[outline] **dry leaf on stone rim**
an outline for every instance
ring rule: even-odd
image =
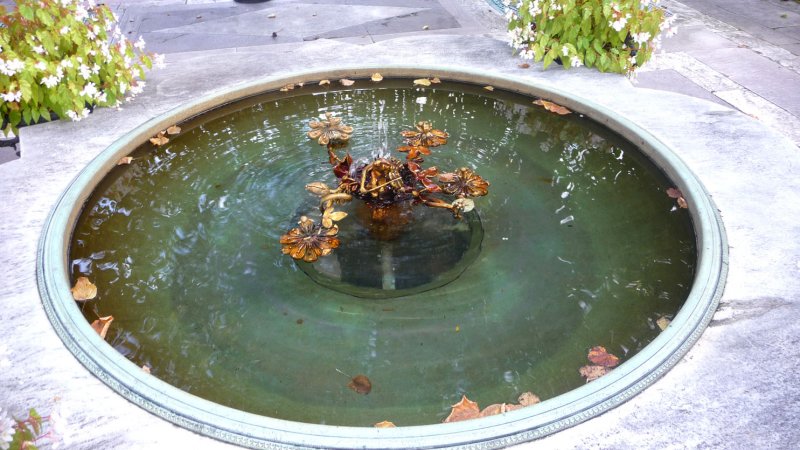
[[[173,126],[168,127],[166,131],[168,135],[175,135],[180,133],[181,132],[181,128],[176,125],[171,125]]]
[[[572,111],[565,107],[552,102],[547,101],[545,100],[539,99],[534,101],[533,100],[533,104],[539,105],[544,107],[547,111],[553,112],[557,114],[562,115],[570,114]]]
[[[128,156],[121,158],[117,163],[117,165],[125,165],[129,164],[133,161],[133,157],[129,156]]]
[[[594,364],[605,367],[614,367],[618,365],[620,361],[618,357],[614,355],[609,353],[603,346],[596,346],[589,350],[588,359]]]
[[[530,64],[526,63],[521,63],[523,64],[519,64],[518,67],[521,68],[525,69],[530,68]]]
[[[668,327],[671,322],[667,317],[661,316],[656,322],[657,326],[663,331]]]
[[[373,75],[372,73],[371,80],[374,82],[379,82],[383,80],[383,76],[379,73],[374,73]]]
[[[390,421],[383,421],[381,422],[375,423],[374,426],[376,428],[394,428],[397,426]]]
[[[283,92],[288,92],[289,90],[293,90],[295,86],[293,85],[295,84],[288,84],[280,88],[280,91]]]
[[[88,277],[80,277],[76,280],[76,284],[71,288],[71,290],[73,297],[76,301],[83,301],[90,300],[95,298],[97,294],[97,287],[89,281]]]
[[[142,371],[148,374],[151,374],[151,370],[149,366],[145,365],[144,364],[141,368]]]
[[[412,83],[416,86],[430,86],[432,81],[426,78],[422,78],[420,79],[415,79]]]
[[[326,79],[324,79],[319,81],[319,85],[321,86],[325,85],[329,85],[330,83],[330,81]]]
[[[490,85],[486,85],[488,86],[484,86],[484,89],[488,91],[493,91],[494,89],[494,87]]]
[[[91,323],[91,327],[97,332],[102,339],[105,339],[106,336],[112,322],[113,322],[114,318],[113,316],[106,316],[104,317],[100,317],[96,320]]]
[[[477,403],[468,399],[465,394],[463,395],[461,401],[451,406],[451,412],[444,421],[446,423],[473,419],[480,417],[480,409]]]
[[[437,77],[435,77],[430,80],[430,82],[433,84],[437,84],[441,83],[441,80]]]
[[[350,86],[354,84],[355,82],[355,81],[348,79],[340,79],[339,82],[344,86]]]
[[[366,395],[370,393],[372,388],[371,381],[364,375],[358,375],[353,377],[348,386],[351,389],[360,394]]]

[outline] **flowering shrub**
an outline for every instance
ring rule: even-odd
[[[520,0],[515,3],[516,10],[510,8],[512,0],[505,0],[509,28],[510,45],[524,58],[542,62],[546,69],[553,61],[560,61],[567,67],[585,65],[605,72],[609,71],[633,75],[636,69],[648,61],[660,44],[660,35],[663,30],[670,36],[675,30],[672,26],[675,16],[665,17],[664,11],[656,6],[659,0]]]
[[[59,447],[63,442],[68,444],[71,439],[65,435],[67,426],[63,414],[58,406],[49,416],[42,417],[32,407],[29,411],[27,417],[23,419],[10,419],[0,406],[0,450],[35,450],[43,443],[50,443],[54,449]]]
[[[144,42],[141,38],[134,44],[123,36],[113,12],[106,5],[97,5],[94,0],[17,0],[17,9],[9,13],[0,5],[0,110],[3,133],[15,132],[20,123],[29,124],[43,119],[50,120],[52,113],[61,118],[68,117],[75,121],[86,117],[93,106],[118,106],[144,89],[144,69],[152,67],[151,55],[159,65],[163,57],[144,53]]]

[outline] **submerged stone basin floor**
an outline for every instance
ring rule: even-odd
[[[87,371],[63,346],[44,314],[36,283],[35,265],[37,243],[43,223],[57,197],[80,170],[110,143],[150,118],[201,95],[260,77],[342,64],[438,64],[519,76],[574,93],[600,104],[645,127],[676,152],[701,179],[722,214],[730,246],[728,282],[718,311],[700,340],[677,366],[644,392],[619,407],[579,425],[520,448],[791,448],[800,439],[800,386],[796,360],[800,334],[800,155],[797,145],[756,120],[723,105],[673,93],[635,88],[624,78],[588,70],[519,69],[505,43],[488,36],[429,35],[399,38],[366,46],[321,39],[306,44],[203,51],[170,55],[167,68],[151,72],[145,92],[121,111],[99,110],[80,123],[55,122],[22,129],[22,158],[0,165],[0,183],[3,194],[0,210],[0,343],[8,348],[10,366],[0,369],[0,406],[18,415],[32,406],[47,414],[56,397],[66,411],[72,432],[70,448],[234,448],[177,427],[124,400]]]

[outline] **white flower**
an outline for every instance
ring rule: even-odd
[[[572,57],[570,60],[570,65],[573,67],[579,67],[583,65],[579,58],[576,56],[577,57]]]
[[[21,91],[15,91],[17,92],[0,93],[0,98],[8,102],[19,102],[21,99]],[[6,363],[10,364],[7,359],[0,359],[0,368],[4,367]],[[2,358],[2,349],[0,349],[0,358]]]
[[[612,28],[619,32],[620,31],[624,28],[627,22],[627,18],[621,17],[623,18],[618,18],[617,20],[612,22],[610,20],[609,24]]]
[[[125,93],[127,91],[128,87],[128,86],[125,82],[121,81],[119,83],[119,87],[120,93],[121,95]]]
[[[96,99],[98,103],[102,104],[107,103],[107,94],[104,92],[100,92],[99,94],[95,96]]]
[[[567,56],[569,53],[569,48],[565,45],[561,48],[563,56]]]
[[[81,64],[78,69],[80,75],[84,80],[88,80],[91,76],[92,73],[90,68],[84,64]]]
[[[93,74],[99,74],[100,68],[100,66],[99,65],[95,63],[92,67],[92,69],[91,69]]]
[[[50,76],[42,78],[41,83],[42,84],[49,88],[52,88],[58,84],[59,80],[56,76]]]
[[[45,52],[45,50],[43,46],[41,45],[37,45],[39,46],[34,46],[32,47],[33,51],[37,53],[38,54],[44,54]]]
[[[12,76],[18,72],[21,72],[24,68],[24,62],[18,59],[7,61],[0,59],[0,73],[10,76]]]
[[[79,21],[83,21],[89,17],[89,14],[87,10],[80,4],[78,4],[74,17]]]
[[[74,67],[72,61],[69,59],[63,59],[59,64],[60,67],[69,68],[70,68]]]
[[[71,110],[70,110],[66,112],[66,114],[72,121],[76,121],[76,122],[81,120],[89,115],[89,110],[85,108],[79,113]]]
[[[2,407],[0,407],[0,450],[7,450],[10,446],[10,444],[16,431],[15,423],[12,419],[8,417],[7,413],[3,411]]]
[[[39,61],[33,66],[37,69],[41,71],[45,71],[47,68],[47,64],[43,61]]]
[[[54,450],[60,448],[61,444],[68,446],[72,443],[72,435],[68,420],[68,415],[63,406],[59,401],[56,405],[49,417],[50,433],[49,437]]]
[[[141,51],[143,50],[145,46],[145,42],[142,36],[139,36],[139,37],[135,44],[134,42],[134,47],[135,47]]]
[[[165,55],[156,53],[153,57],[153,66],[159,69],[162,69],[166,67],[165,60]]]
[[[87,30],[87,36],[89,40],[94,40],[96,39],[96,35],[93,31],[89,30],[88,32]]]
[[[98,91],[96,85],[92,82],[88,82],[84,87],[79,94],[81,96],[86,96],[93,97],[98,94]]]
[[[130,92],[134,95],[136,95],[140,94],[143,90],[146,84],[146,82],[142,81],[137,81],[135,85],[131,86]]]
[[[59,32],[60,32],[61,35],[65,35],[69,33],[70,30],[68,26],[65,26],[61,28]]]
[[[633,41],[641,45],[641,44],[645,43],[650,40],[651,36],[652,35],[648,32],[642,32],[638,33],[634,33],[632,36]]]

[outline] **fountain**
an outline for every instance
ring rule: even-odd
[[[102,155],[71,185],[52,214],[43,238],[39,281],[48,314],[65,343],[93,373],[126,397],[170,421],[214,437],[247,446],[385,447],[482,445],[502,446],[548,434],[607,410],[650,384],[688,350],[707,322],[719,293],[724,239],[712,204],[683,163],[644,131],[588,102],[513,79],[454,71],[437,71],[442,83],[415,85],[412,78],[431,75],[424,69],[382,69],[385,80],[368,81],[373,69],[351,69],[354,87],[319,83],[335,74],[311,73],[257,83],[219,97],[208,98],[148,123]],[[69,290],[82,277],[97,287],[96,297],[76,302]],[[89,323],[111,316],[115,317],[102,339]]]

